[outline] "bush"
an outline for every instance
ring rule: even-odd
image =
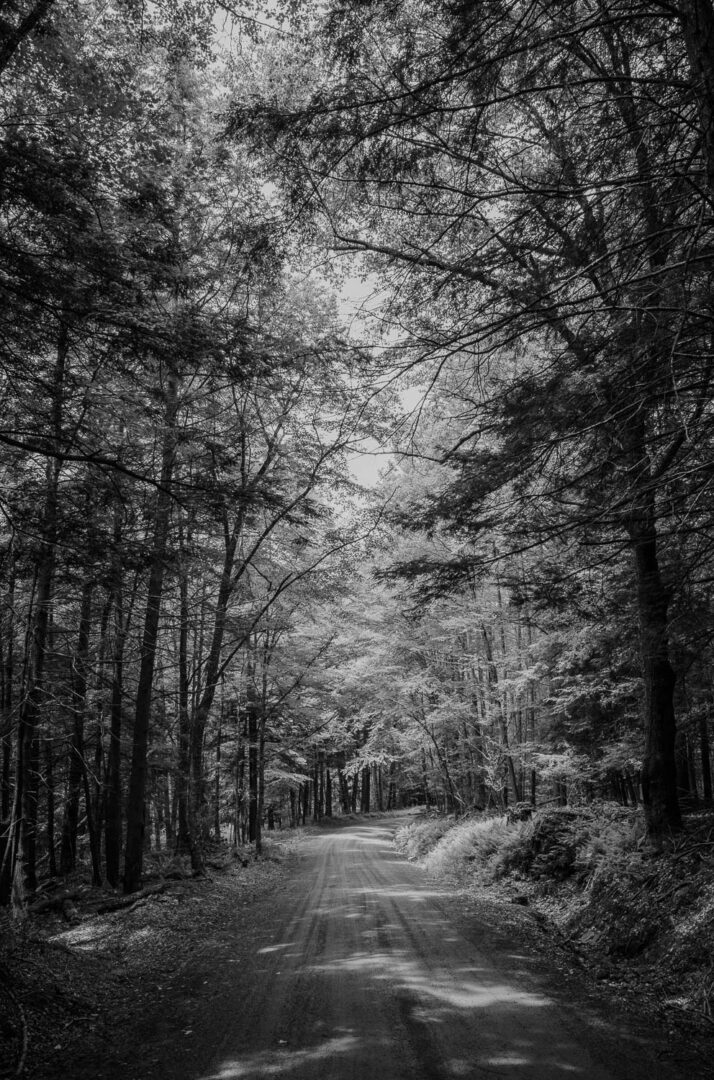
[[[562,880],[571,875],[575,870],[578,845],[578,833],[579,817],[578,812],[569,808],[558,808],[544,809],[535,815],[531,840],[532,858],[530,873],[536,878],[547,877]]]
[[[440,839],[454,824],[453,820],[442,817],[434,817],[413,822],[400,827],[395,834],[394,841],[398,850],[412,860],[419,859],[432,849]]]
[[[512,874],[525,877],[530,871],[534,859],[533,844],[533,836],[535,825],[531,819],[510,824],[499,848],[489,860],[488,871],[494,881]]]
[[[520,826],[509,826],[505,816],[469,817],[457,822],[438,842],[426,856],[424,863],[426,869],[433,874],[446,878],[461,879],[474,869],[482,869],[503,849],[511,830],[518,830]]]
[[[612,805],[594,805],[585,807],[544,807],[531,814],[487,815],[469,816],[456,821],[442,817],[433,817],[407,825],[398,830],[395,839],[398,848],[411,859],[423,859],[425,868],[437,876],[459,880],[477,871],[485,880],[497,880],[510,874],[527,875],[536,879],[561,881],[573,876],[596,891],[603,876],[609,877],[609,869],[629,862],[638,849],[642,838],[641,816],[634,810]]]

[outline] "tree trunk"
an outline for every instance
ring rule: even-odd
[[[224,553],[221,577],[216,601],[211,640],[206,661],[202,666],[204,674],[203,690],[196,706],[188,721],[189,730],[188,741],[190,749],[190,780],[186,785],[186,793],[191,801],[191,810],[185,816],[190,817],[189,825],[190,847],[193,871],[197,873],[203,871],[203,838],[198,825],[201,816],[204,790],[203,763],[203,742],[206,728],[221,675],[221,661],[228,605],[234,589],[233,573],[236,559],[236,551],[243,524],[243,510],[239,512],[231,528],[225,508],[223,514]],[[249,834],[252,843],[255,839],[255,815],[258,807],[256,802],[249,804]],[[182,589],[186,589],[185,574],[182,578]],[[185,620],[187,624],[188,611],[185,605]],[[186,605],[186,592],[181,595]],[[253,819],[250,815],[251,804],[253,808]]]
[[[22,894],[35,892],[37,883],[36,868],[37,803],[38,781],[37,769],[38,755],[37,728],[44,691],[44,678],[48,641],[58,528],[58,492],[62,461],[60,453],[63,431],[63,396],[69,352],[69,333],[67,323],[62,321],[59,327],[57,351],[52,388],[52,448],[54,455],[47,459],[45,497],[42,519],[42,537],[38,554],[36,604],[32,630],[29,689],[20,712],[18,738],[17,773],[14,830],[18,830],[17,843],[13,844],[15,859],[22,864]]]
[[[679,796],[685,798],[691,794],[688,740],[685,732],[678,731],[676,735],[675,744],[675,761],[676,779]]]
[[[262,827],[265,799],[265,708],[261,707],[259,719],[258,744],[257,769],[258,776],[257,788],[256,838],[255,836],[256,855],[260,855],[262,851]]]
[[[361,787],[360,810],[364,813],[369,813],[371,803],[370,780],[370,768],[367,766],[361,770]]]
[[[160,484],[156,501],[155,522],[140,661],[133,736],[131,768],[127,806],[127,828],[123,891],[130,894],[141,887],[143,860],[145,809],[144,805],[147,774],[147,760],[154,670],[171,510],[171,484],[174,465],[176,438],[176,420],[178,405],[178,380],[175,371],[169,371],[165,395],[165,411]]]
[[[6,601],[7,623],[4,616],[2,622],[3,644],[2,669],[2,685],[0,701],[0,731],[2,731],[2,770],[0,784],[0,823],[9,828],[12,799],[11,773],[12,769],[12,716],[13,702],[15,599],[15,557],[14,546],[11,542],[8,558],[10,562],[9,577]],[[2,858],[2,847],[0,843],[0,861]]]
[[[214,784],[214,824],[215,838],[216,842],[220,842],[221,838],[221,818],[220,795],[221,759],[221,749],[222,729],[221,716],[218,723],[216,735],[215,767]]]
[[[521,795],[513,759],[510,753],[507,718],[505,711],[505,705],[498,689],[498,673],[494,659],[491,641],[486,626],[482,625],[482,633],[487,666],[489,687],[495,690],[496,704],[502,745],[506,761],[507,773],[511,786],[515,802],[521,801]],[[500,602],[500,589],[499,591],[499,604]]]
[[[707,180],[710,189],[714,192],[714,10],[711,0],[679,0],[678,9],[682,32],[688,58],[694,92],[698,108]]]
[[[60,872],[65,875],[74,870],[76,865],[77,837],[81,791],[86,772],[86,764],[84,754],[84,730],[87,688],[87,673],[93,590],[93,582],[90,578],[82,586],[77,647],[73,665],[72,694],[72,730],[69,749],[68,791],[63,822],[60,856]],[[91,806],[87,805],[87,814],[91,814]]]
[[[248,752],[248,839],[250,843],[255,843],[258,836],[258,771],[259,745],[258,702],[253,680],[255,671],[249,671],[247,690],[247,730]]]
[[[640,632],[640,646],[644,693],[644,714],[645,744],[642,775],[642,786],[648,834],[657,841],[668,831],[681,828],[681,816],[677,794],[675,751],[676,726],[673,701],[675,682],[675,674],[669,659],[668,629],[667,620],[670,596],[662,580],[659,567],[653,506],[632,515],[627,530],[633,547]]]
[[[708,723],[708,715],[701,714],[699,718],[699,735],[701,759],[703,795],[705,800],[712,800],[712,781],[709,734]]]
[[[312,785],[313,789],[313,822],[318,823],[321,816],[319,782],[319,761],[316,755],[313,767]]]
[[[329,767],[326,767],[325,776],[325,816],[331,818],[333,814],[332,780]]]
[[[350,811],[350,798],[348,781],[340,767],[338,767],[338,785],[340,793],[341,810],[343,814],[347,815]]]
[[[177,825],[176,854],[190,854],[194,845],[190,784],[191,762],[191,723],[189,707],[189,677],[188,644],[189,623],[187,571],[183,563],[183,538],[181,534],[179,543],[182,550],[182,563],[179,570],[179,638],[178,661],[178,755],[176,781],[178,818]]]
[[[11,545],[8,557],[11,561],[7,595],[7,629],[3,617],[4,651],[2,662],[2,691],[0,721],[2,752],[0,806],[0,906],[9,903],[11,891],[12,868],[14,853],[15,826],[12,820],[12,774],[13,758],[12,721],[14,642],[14,621],[15,603],[14,599],[15,567],[14,547]]]
[[[107,784],[105,814],[105,859],[107,880],[114,888],[119,884],[122,835],[121,742],[123,696],[123,662],[125,635],[122,595],[120,590],[115,601],[115,632],[110,705],[110,728],[107,758]]]
[[[8,26],[5,30],[4,37],[0,45],[0,74],[3,72],[24,40],[29,37],[45,17],[56,0],[37,0],[23,16],[18,18],[17,24],[13,27]]]
[[[58,871],[55,849],[55,796],[53,751],[51,739],[45,737],[44,743],[45,777],[47,822],[48,871],[51,878],[57,877]]]

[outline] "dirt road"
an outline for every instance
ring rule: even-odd
[[[96,1069],[94,1075],[134,1080],[259,1080],[270,1077],[298,1080],[442,1080],[453,1078],[524,1080],[654,1080],[681,1076],[671,1059],[663,1058],[661,1041],[654,1033],[634,1033],[627,1024],[594,1010],[533,954],[519,948],[495,927],[459,916],[451,899],[395,853],[392,843],[394,823],[373,821],[313,836],[305,843],[298,873],[261,908],[259,922],[239,912],[190,963],[157,1017],[149,1015],[133,1032],[123,1062]]]

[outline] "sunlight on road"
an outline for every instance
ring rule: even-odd
[[[425,1015],[439,1010],[424,1008],[430,1001],[457,1009],[482,1009],[507,1003],[518,1007],[537,1008],[550,1004],[546,997],[518,989],[512,984],[496,982],[489,978],[488,971],[474,967],[439,971],[427,970],[417,961],[409,959],[406,954],[392,951],[381,953],[358,953],[340,960],[333,960],[323,965],[312,965],[309,970],[327,976],[352,975],[356,973],[412,991],[422,1000],[422,1011]]]
[[[316,1076],[321,1074],[320,1063],[327,1059],[354,1052],[359,1041],[354,1035],[347,1034],[328,1040],[319,1046],[293,1050],[283,1049],[263,1051],[249,1055],[243,1060],[232,1060],[222,1063],[217,1072],[204,1076],[200,1080],[237,1080],[241,1078],[277,1076],[314,1063]]]
[[[510,966],[501,971],[474,939],[463,936],[451,918],[447,891],[423,879],[417,870],[394,857],[390,832],[373,826],[347,829],[338,836],[318,837],[309,843],[314,862],[303,897],[276,926],[268,939],[256,943],[253,957],[260,958],[252,993],[245,996],[233,1036],[226,1037],[214,1061],[196,1080],[401,1080],[612,1080],[613,1072],[571,1033],[555,1003],[522,975],[523,956],[517,948],[501,951]]]

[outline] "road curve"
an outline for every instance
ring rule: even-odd
[[[474,924],[465,930],[450,914],[449,899],[415,867],[397,855],[392,845],[394,822],[375,820],[310,837],[299,873],[273,900],[249,960],[213,972],[221,987],[216,993],[215,1020],[210,1040],[202,1039],[202,1061],[179,1071],[189,1080],[383,1080],[560,1080],[667,1080],[676,1075],[671,1066],[661,1065],[645,1041],[559,1002],[543,989],[530,958],[511,944],[489,941],[488,928]]]

